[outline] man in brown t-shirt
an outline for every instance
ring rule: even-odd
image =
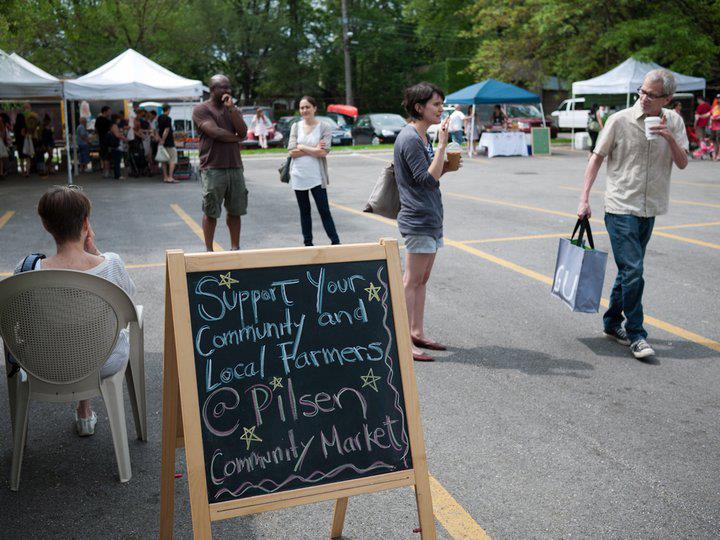
[[[221,205],[224,200],[227,215],[226,222],[229,229],[231,241],[231,249],[238,250],[241,225],[241,216],[247,214],[248,193],[245,184],[240,153],[240,143],[247,135],[247,127],[240,112],[233,103],[229,79],[223,75],[215,75],[209,81],[210,99],[196,106],[193,111],[193,119],[200,136],[200,165],[203,199],[203,217],[202,226],[207,251],[213,251],[213,243],[217,220],[221,214]]]

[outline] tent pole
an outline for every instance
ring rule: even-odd
[[[76,116],[74,102],[70,102],[71,129],[73,136],[72,135],[73,157],[73,171],[75,176],[78,176],[79,174],[78,154],[77,141],[75,134],[76,128]]]
[[[573,91],[572,95],[571,106],[571,148],[575,150],[575,142],[574,138],[575,130],[575,120],[574,116],[575,106],[575,94]]]
[[[68,119],[68,115],[67,100],[63,99],[63,105],[65,120],[65,136],[67,159],[67,165],[68,185],[73,185],[72,168],[72,161],[70,147],[69,128],[67,120]]]
[[[469,142],[468,147],[468,157],[472,157],[474,150],[474,143],[475,121],[476,107],[473,102],[472,109],[471,126]]]
[[[544,110],[543,105],[541,100],[540,105],[541,113],[542,117],[543,127],[547,127],[546,124],[546,122]]]
[[[630,92],[628,91],[627,95],[626,104],[626,108],[629,108],[630,104],[629,106],[630,96]]]

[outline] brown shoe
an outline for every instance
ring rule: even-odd
[[[434,361],[434,357],[421,353],[419,354],[413,354],[413,359],[414,361],[423,362],[430,362]]]
[[[419,347],[424,348],[429,350],[442,351],[448,350],[445,346],[437,342],[431,341],[432,340],[423,339],[412,337],[413,344]]]

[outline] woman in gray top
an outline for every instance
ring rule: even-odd
[[[443,245],[443,209],[440,191],[440,178],[446,171],[445,153],[449,137],[448,129],[449,117],[441,124],[436,152],[428,141],[426,133],[429,126],[440,122],[443,106],[444,94],[438,87],[430,83],[422,82],[405,90],[403,105],[411,120],[399,134],[394,146],[394,169],[400,197],[400,211],[397,218],[399,230],[405,240],[406,254],[404,285],[413,345],[413,356],[416,361],[432,361],[433,357],[423,353],[419,347],[432,350],[446,350],[444,346],[425,337],[423,325],[426,288],[438,248]]]

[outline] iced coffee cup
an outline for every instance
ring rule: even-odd
[[[453,142],[447,145],[446,151],[447,171],[456,171],[459,169],[460,165],[462,150],[461,146],[457,142]]]
[[[650,127],[660,125],[661,121],[661,117],[646,117],[644,121],[645,127],[645,134],[647,140],[654,140],[658,138],[658,135],[651,131]]]

